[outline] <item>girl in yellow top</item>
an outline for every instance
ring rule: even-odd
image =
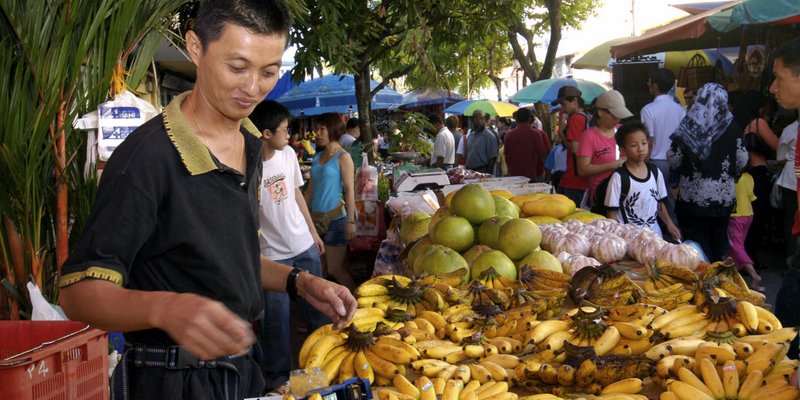
[[[764,287],[759,285],[761,278],[756,272],[753,266],[753,262],[745,250],[744,243],[748,231],[753,219],[753,213],[752,202],[757,199],[753,191],[754,185],[753,177],[747,172],[743,172],[741,176],[735,184],[736,202],[736,207],[730,218],[729,223],[728,234],[730,245],[729,255],[737,265],[739,271],[744,270],[748,273],[752,280],[751,285],[754,290],[765,291]]]

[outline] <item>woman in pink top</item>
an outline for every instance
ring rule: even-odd
[[[593,204],[595,190],[599,183],[623,164],[624,160],[619,159],[619,154],[614,136],[616,127],[622,119],[630,117],[634,115],[626,108],[624,99],[618,91],[613,90],[602,93],[596,100],[596,108],[597,124],[586,130],[581,136],[577,153],[577,166],[578,176],[590,178],[584,207],[589,207]]]

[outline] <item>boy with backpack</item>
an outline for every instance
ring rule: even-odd
[[[645,161],[649,153],[649,137],[645,126],[638,121],[632,121],[622,125],[615,134],[615,139],[625,160],[624,164],[611,175],[606,182],[602,182],[598,187],[597,195],[601,195],[600,190],[605,189],[604,203],[608,218],[615,219],[620,222],[648,228],[661,235],[662,233],[656,218],[661,218],[674,239],[680,240],[681,236],[679,230],[670,217],[665,202],[668,195],[664,177],[656,166]]]

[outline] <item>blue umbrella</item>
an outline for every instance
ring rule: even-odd
[[[297,86],[292,79],[292,75],[290,71],[286,71],[281,77],[278,81],[275,86],[268,94],[265,98],[265,100],[273,100],[277,99],[283,95],[283,94]]]
[[[511,101],[518,103],[533,103],[540,102],[550,103],[557,99],[559,89],[564,86],[573,86],[581,90],[583,99],[587,104],[600,94],[608,90],[608,89],[597,83],[581,79],[568,78],[554,78],[537,81],[525,87],[511,97]]]
[[[445,107],[449,106],[465,99],[466,98],[457,93],[445,90],[425,88],[419,88],[403,94],[403,101],[401,105],[402,108],[413,108],[431,105],[442,105]]]
[[[338,75],[332,74],[304,82],[277,99],[281,103],[289,109],[293,116],[309,116],[322,114],[328,112],[345,113],[358,108],[355,93],[355,83],[353,75]],[[375,110],[387,109],[392,106],[399,105],[402,101],[402,95],[388,87],[384,87],[373,96],[371,108]],[[372,89],[378,86],[378,82],[371,80],[370,85]]]

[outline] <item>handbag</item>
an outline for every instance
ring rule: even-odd
[[[326,234],[329,228],[331,221],[343,215],[345,210],[343,201],[339,205],[330,210],[326,212],[310,212],[310,215],[315,228],[319,236],[322,237]]]

